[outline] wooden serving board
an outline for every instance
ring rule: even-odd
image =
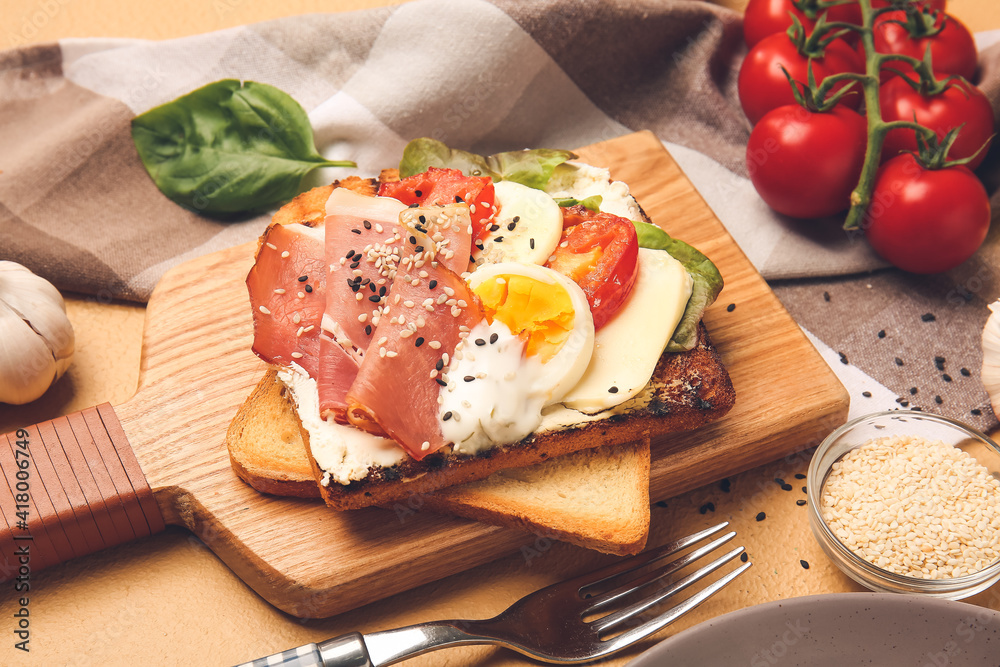
[[[266,368],[251,352],[251,315],[244,279],[252,263],[253,243],[194,259],[166,273],[148,302],[138,392],[125,403],[24,432],[24,441],[59,438],[90,508],[101,503],[102,488],[138,488],[143,474],[152,493],[133,502],[107,500],[107,515],[95,523],[100,533],[147,534],[158,529],[149,514],[154,498],[165,523],[187,526],[253,589],[277,607],[301,618],[330,616],[500,557],[535,538],[523,532],[429,513],[398,514],[377,508],[347,512],[330,511],[321,502],[262,496],[241,481],[231,470],[224,438],[231,420]],[[720,299],[704,316],[712,339],[722,355],[737,392],[736,405],[725,418],[706,428],[654,442],[650,492],[655,501],[807,448],[845,420],[849,401],[845,390],[653,134],[637,133],[580,149],[584,161],[609,167],[614,177],[627,182],[648,215],[670,233],[698,247],[715,261],[727,283]],[[37,539],[47,530],[51,541],[90,519],[59,505],[73,500],[73,491],[64,483],[66,497],[33,498],[31,512],[55,512],[64,525],[35,526]],[[84,459],[105,461],[93,474],[89,489],[70,452],[70,444]],[[0,503],[13,541],[28,535],[17,532],[10,497],[0,489]],[[33,461],[44,479],[44,466],[60,467],[56,458],[32,448]],[[17,462],[17,436],[7,436],[13,457],[0,450],[0,466]]]

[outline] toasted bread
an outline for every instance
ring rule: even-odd
[[[526,528],[538,535],[613,554],[632,554],[643,549],[649,529],[649,441],[596,448],[556,458],[534,466],[500,471],[483,480],[392,503],[386,507],[398,513],[425,510],[456,515],[498,525]],[[320,494],[299,429],[299,423],[285,387],[277,380],[275,370],[270,368],[241,407],[226,436],[232,466],[240,478],[259,491],[268,494],[318,499]]]

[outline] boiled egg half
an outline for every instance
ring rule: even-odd
[[[448,383],[441,388],[439,417],[444,437],[454,443],[454,451],[470,454],[495,444],[519,441],[536,430],[541,422],[543,408],[558,401],[577,384],[589,365],[594,345],[593,320],[585,294],[573,281],[555,271],[538,265],[508,262],[481,266],[469,276],[469,284],[482,302],[487,318],[471,330],[447,364]]]

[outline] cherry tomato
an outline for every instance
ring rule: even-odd
[[[790,38],[782,33],[769,35],[752,47],[742,63],[738,78],[738,93],[743,110],[751,123],[756,123],[767,112],[780,106],[795,103],[792,88],[782,70],[782,65],[794,80],[805,83],[808,79],[808,69],[809,59],[800,54]],[[863,67],[856,52],[841,39],[835,39],[825,48],[825,56],[811,59],[811,64],[816,81],[820,84],[827,76],[845,72],[863,72]],[[859,93],[845,95],[841,103],[853,107],[857,106],[861,98]],[[839,90],[845,83],[837,86],[833,90]]]
[[[867,211],[863,225],[866,236],[875,251],[895,266],[909,272],[925,274],[944,272],[956,267],[973,255],[985,239],[989,228],[991,212],[987,193],[979,179],[965,166],[957,166],[934,170],[924,169],[911,154],[903,154],[888,161],[880,167],[875,180],[872,202]]]
[[[830,112],[818,113],[809,111],[798,105],[785,105],[766,114],[750,133],[747,149],[747,165],[752,183],[764,201],[777,212],[796,218],[814,218],[836,214],[849,206],[851,192],[858,183],[867,143],[867,124],[864,117],[852,110],[837,105]]]
[[[974,170],[983,160],[994,131],[993,111],[988,99],[979,89],[963,81],[953,80],[943,92],[930,97],[923,96],[900,77],[893,77],[881,86],[879,94],[882,116],[885,121],[903,120],[916,122],[935,131],[940,139],[950,130],[964,124],[949,152],[948,159],[957,159],[971,156],[984,147],[967,166]],[[886,135],[881,158],[886,160],[897,155],[902,151],[917,151],[915,131],[908,129],[895,129]]]
[[[823,7],[818,0],[805,0],[801,4],[802,10],[791,0],[749,0],[745,10],[743,26],[745,42],[751,47],[771,34],[785,32],[792,24],[790,14],[795,15],[803,25],[807,33],[811,33],[817,19],[810,19],[804,9],[814,13],[817,17],[825,12],[829,22],[843,22],[855,24],[861,24],[861,13],[857,2]]]
[[[607,213],[591,211],[580,205],[563,209],[564,225],[562,239],[546,265],[568,277],[578,284],[587,296],[596,330],[607,323],[626,301],[635,283],[638,272],[638,240],[635,226],[627,219]]]
[[[445,204],[463,201],[469,203],[473,234],[473,241],[483,238],[487,235],[487,221],[494,215],[495,195],[493,183],[489,177],[467,177],[460,170],[431,167],[425,172],[414,175],[396,182],[385,182],[380,186],[378,195],[392,197],[408,205],[416,204],[425,205]]]
[[[926,49],[930,46],[934,73],[939,74],[949,74],[958,75],[970,80],[974,78],[977,67],[977,50],[972,35],[966,26],[953,17],[940,13],[935,23],[936,28],[945,25],[937,34],[915,39],[911,37],[906,27],[893,21],[906,21],[906,11],[898,10],[880,15],[876,20],[873,31],[875,50],[881,53],[907,55],[919,60],[923,59]],[[882,66],[881,77],[883,82],[894,75],[891,68],[913,76],[912,66],[899,61],[889,61]]]

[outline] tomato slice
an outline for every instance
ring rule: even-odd
[[[580,286],[586,295],[591,308],[595,329],[598,329],[610,320],[626,301],[636,281],[638,270],[638,241],[635,226],[627,219],[607,213],[591,211],[580,205],[563,209],[564,228],[561,240],[546,265],[570,278]]]
[[[446,204],[464,201],[470,205],[473,242],[482,239],[488,234],[487,223],[495,214],[495,194],[492,180],[488,177],[474,177],[466,176],[459,170],[430,167],[428,171],[408,177],[396,182],[386,182],[381,184],[378,195],[392,197],[408,205],[427,205]]]

